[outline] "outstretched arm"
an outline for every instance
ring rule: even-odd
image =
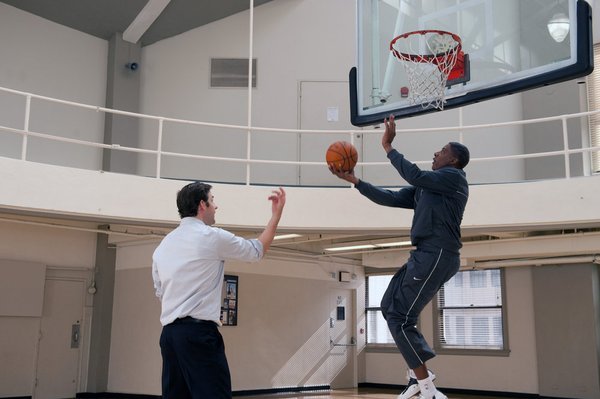
[[[286,194],[283,188],[280,187],[278,190],[274,190],[267,200],[271,201],[272,215],[264,230],[257,239],[262,243],[263,249],[263,257],[268,250],[274,238],[278,224],[282,215],[286,200]]]

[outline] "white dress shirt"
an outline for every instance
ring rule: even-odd
[[[258,262],[263,256],[263,244],[257,239],[248,240],[237,236],[225,230],[207,225],[197,217],[187,217],[182,219],[179,226],[165,237],[154,252],[152,272],[156,294],[161,301],[162,309],[160,319],[162,326],[172,323],[175,319],[190,316],[197,319],[213,321],[220,325],[221,298],[224,275],[224,260],[236,260]]]

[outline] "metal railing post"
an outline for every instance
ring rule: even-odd
[[[27,147],[28,143],[28,136],[30,120],[31,100],[31,94],[26,95],[26,105],[24,121],[24,130],[25,134],[23,136],[21,156],[21,160],[26,160]]]
[[[568,136],[567,119],[564,115],[561,119],[562,123],[563,141],[564,151],[565,173],[565,177],[567,178],[571,178],[570,165],[569,149]]]
[[[160,177],[161,163],[162,147],[163,125],[164,119],[160,118],[159,121],[158,139],[157,146],[157,153],[156,174],[156,178],[159,179]]]

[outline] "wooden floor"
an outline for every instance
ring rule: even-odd
[[[369,388],[360,388],[358,389],[346,389],[321,392],[292,393],[282,394],[277,394],[257,396],[246,396],[246,398],[257,399],[330,399],[334,398],[345,399],[396,399],[396,398],[400,392],[399,390],[379,389]],[[457,394],[453,394],[451,395],[447,395],[449,399],[506,399],[506,397],[488,396]]]

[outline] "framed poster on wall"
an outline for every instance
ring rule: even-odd
[[[225,275],[224,280],[222,296],[221,315],[221,321],[224,326],[237,326],[238,306],[238,276],[229,275]]]

